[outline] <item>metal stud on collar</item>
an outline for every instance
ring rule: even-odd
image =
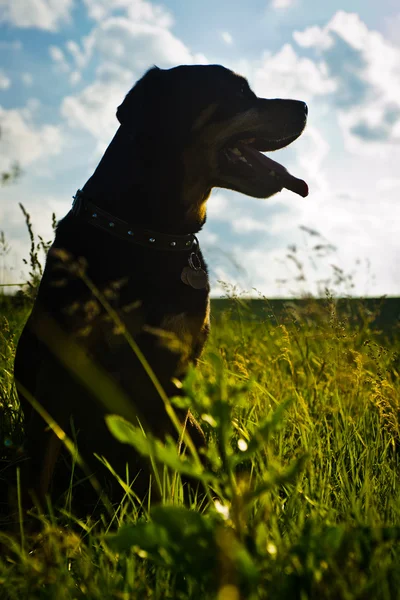
[[[107,212],[90,201],[82,191],[79,189],[73,198],[74,200],[71,212],[74,217],[79,217],[89,222],[97,220],[93,224],[101,229],[106,230],[121,238],[143,246],[151,245],[160,250],[182,251],[185,252],[194,250],[196,253],[199,246],[198,240],[194,234],[167,234],[139,228],[131,229],[132,225]],[[192,258],[192,262],[197,266],[196,259]],[[196,271],[192,267],[191,271]]]

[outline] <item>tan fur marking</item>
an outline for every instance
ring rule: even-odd
[[[187,316],[185,312],[174,315],[169,315],[164,318],[160,326],[161,329],[174,333],[177,337],[179,341],[190,344],[192,335],[188,321]]]
[[[218,105],[214,103],[205,108],[200,114],[198,118],[197,118],[192,127],[192,131],[194,132],[203,127],[206,123],[209,120],[216,110]]]
[[[259,130],[262,126],[265,131],[265,116],[263,119],[263,123],[261,123],[260,112],[256,109],[251,109],[235,116],[235,118],[229,121],[224,121],[220,123],[214,123],[204,129],[204,133],[202,136],[202,142],[207,145],[207,140],[212,140],[211,146],[217,146],[219,148],[234,135],[243,133],[247,130]]]
[[[183,196],[188,207],[186,215],[189,222],[200,223],[204,222],[206,211],[206,203],[218,175],[218,152],[233,135],[242,133],[248,130],[259,130],[262,124],[259,111],[255,109],[250,109],[230,120],[207,125],[207,121],[218,105],[210,105],[201,114],[193,126],[193,130],[199,130],[191,146],[186,149],[183,156],[185,171],[183,183]],[[265,116],[262,123],[265,132]]]
[[[210,321],[210,301],[208,300],[207,306],[205,314],[189,316],[185,313],[180,313],[176,315],[167,315],[161,322],[160,329],[173,333],[182,345],[182,358],[183,362],[190,360],[194,347],[198,344],[204,345]]]

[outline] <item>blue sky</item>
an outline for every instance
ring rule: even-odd
[[[320,291],[326,283],[332,288],[336,266],[352,278],[334,285],[337,294],[370,295],[400,295],[399,173],[400,111],[400,7],[397,0],[370,1],[246,0],[167,1],[158,4],[141,0],[0,0],[0,172],[17,159],[24,171],[19,183],[0,189],[0,227],[11,247],[5,267],[0,255],[0,283],[18,281],[25,276],[22,258],[28,256],[29,240],[17,202],[22,202],[31,214],[36,232],[51,237],[51,212],[61,218],[69,209],[72,194],[87,181],[117,127],[115,109],[134,83],[152,63],[166,69],[177,64],[220,63],[246,76],[255,92],[264,97],[284,97],[305,100],[309,106],[309,121],[305,133],[295,144],[273,156],[310,185],[310,196],[304,200],[286,190],[268,200],[253,199],[225,190],[215,190],[208,203],[208,221],[199,238],[210,267],[214,296],[222,292],[220,281],[236,286],[238,291],[275,297]],[[296,248],[295,256],[303,266],[305,282],[294,260],[287,258],[289,245]],[[329,244],[338,248],[335,252],[317,248]]]

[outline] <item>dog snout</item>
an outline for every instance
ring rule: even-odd
[[[308,114],[308,107],[306,103],[302,101],[297,101],[299,105],[299,111],[303,116],[306,121]]]
[[[299,107],[299,112],[301,112],[306,118],[308,114],[308,107],[306,103],[302,101],[295,101],[298,103]]]
[[[305,101],[288,99],[259,99],[261,109],[268,112],[271,116],[278,117],[291,116],[295,118],[306,118],[308,114],[308,107]]]
[[[292,112],[293,116],[300,117],[298,118],[306,120],[308,115],[308,108],[307,104],[303,101],[299,100],[288,100],[287,108],[289,112]]]

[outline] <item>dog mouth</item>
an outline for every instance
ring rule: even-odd
[[[228,176],[240,179],[244,186],[249,189],[243,191],[255,196],[266,197],[285,188],[303,197],[307,196],[309,192],[307,183],[303,180],[292,176],[284,166],[268,157],[263,153],[286,147],[299,137],[300,133],[277,140],[267,140],[250,134],[232,139],[221,151],[221,166]]]

